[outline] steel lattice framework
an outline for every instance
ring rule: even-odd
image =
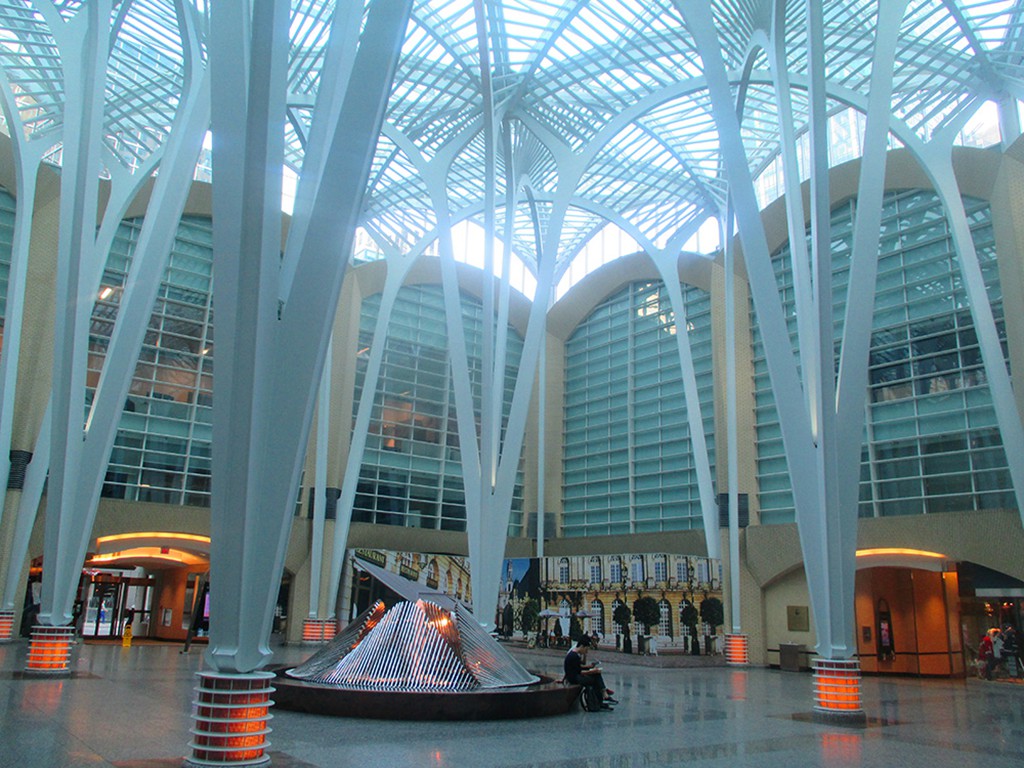
[[[675,234],[721,214],[727,191],[701,60],[683,16],[672,0],[633,2],[626,0],[416,0],[408,27],[383,132],[375,155],[362,222],[386,251],[420,248],[437,233],[437,208],[423,179],[424,165],[444,154],[447,204],[453,217],[482,220],[489,192],[498,201],[497,226],[504,226],[506,185],[515,187],[515,250],[535,268],[538,248],[533,218],[520,192],[528,188],[543,227],[568,157],[581,157],[585,167],[573,182],[571,212],[562,224],[558,242],[559,273],[595,232],[612,219],[643,243],[664,244]],[[894,135],[927,141],[946,130],[959,128],[984,101],[1020,98],[1024,84],[1023,4],[1015,0],[912,0],[904,14],[897,47],[891,108]],[[104,138],[106,167],[152,172],[175,117],[185,85],[205,66],[209,7],[205,0],[123,0],[113,3],[113,35],[106,76]],[[729,76],[742,108],[743,141],[753,176],[779,155],[779,111],[773,67],[783,66],[793,87],[790,110],[797,133],[808,130],[805,2],[713,0],[713,11]],[[62,141],[64,83],[59,43],[83,3],[13,0],[0,7],[0,64],[15,113],[7,115],[9,130],[21,131],[27,140],[49,143],[57,160]],[[295,0],[292,5],[285,157],[288,165],[301,172],[336,3],[320,0]],[[831,110],[867,108],[878,3],[874,0],[824,1],[825,74]],[[495,188],[486,191],[485,95],[488,90],[504,150],[496,153]],[[769,40],[781,40],[781,60],[774,61]]]

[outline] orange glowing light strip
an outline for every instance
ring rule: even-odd
[[[127,559],[142,558],[188,564],[194,564],[206,561],[182,550],[170,549],[166,552],[162,552],[160,547],[138,547],[131,549],[123,550],[94,556],[87,561],[88,566],[95,566]]]
[[[211,540],[208,536],[194,534],[165,532],[136,532],[132,533],[110,535],[96,538],[97,544],[102,544],[117,541],[121,541],[135,539],[168,539],[199,542],[209,544]]]
[[[934,552],[907,548],[872,548],[856,550],[856,557],[869,556],[908,556],[937,559],[948,559],[946,555]]]

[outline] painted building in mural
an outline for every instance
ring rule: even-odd
[[[351,619],[367,608],[379,597],[390,605],[402,595],[398,592],[404,585],[391,579],[396,577],[410,583],[411,589],[427,598],[432,594],[444,595],[467,606],[472,607],[472,590],[468,558],[453,555],[368,549],[348,550],[340,595],[341,607],[338,615]],[[383,574],[373,569],[380,569]]]
[[[621,648],[636,645],[637,652],[651,647],[689,649],[693,638],[715,637],[721,625],[706,620],[722,613],[721,562],[704,557],[664,553],[627,553],[612,555],[587,555],[505,560],[496,623],[502,635],[519,637],[563,646],[581,632],[600,635],[603,643]],[[647,627],[636,618],[637,602],[645,597],[657,605],[656,622]],[[631,620],[625,625],[615,620],[619,605],[629,608]]]
[[[721,650],[707,640],[716,636],[721,626],[707,620],[722,609],[721,561],[704,557],[665,553],[623,554],[504,559],[494,623],[500,637],[564,647],[582,632],[600,635],[603,645],[648,652],[653,648],[691,650],[693,639],[699,640],[701,652]],[[352,618],[379,598],[391,603],[405,594],[416,594],[428,599],[440,594],[472,607],[472,589],[468,558],[451,555],[363,549],[350,550],[341,592],[341,615]],[[652,624],[644,625],[637,617],[637,603],[646,598],[658,607]],[[632,617],[625,625],[615,620],[618,606],[627,606]]]

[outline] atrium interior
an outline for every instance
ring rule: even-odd
[[[30,766],[178,759],[190,765],[338,764],[334,753],[303,748],[299,715],[281,714],[287,755],[268,745],[274,720],[249,718],[243,746],[204,711],[244,697],[267,715],[275,667],[328,642],[372,604],[422,599],[470,616],[518,655],[548,667],[583,633],[598,635],[619,684],[633,692],[629,743],[594,740],[612,765],[677,764],[693,759],[866,760],[905,722],[935,717],[932,698],[957,702],[941,728],[972,728],[981,636],[1024,629],[1024,390],[1012,374],[1024,368],[1024,0],[259,0],[8,0],[0,11],[0,473],[8,481],[0,518],[0,687],[6,699],[1,735],[57,712],[51,736],[66,745]],[[159,714],[178,748],[103,747],[76,758],[75,701],[105,675],[141,689],[173,677]],[[913,730],[891,752],[909,764],[980,763],[985,742]],[[736,737],[715,753],[710,730],[686,747],[647,730],[679,731],[703,689]],[[591,765],[543,748],[529,758],[488,753],[482,764]],[[1020,687],[998,686],[1015,707],[985,731],[996,740],[1021,731]],[[766,718],[782,717],[808,752],[789,754]],[[461,765],[470,753],[438,748],[436,764]],[[394,764],[433,759],[392,745]],[[1021,670],[1009,652],[996,677],[1011,681]],[[195,672],[200,680],[191,710],[181,680]],[[999,740],[995,762],[1021,755]]]

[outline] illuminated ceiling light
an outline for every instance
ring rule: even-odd
[[[108,286],[104,286],[99,294],[99,299],[104,300],[108,299],[113,293],[114,291],[113,287]]]
[[[204,565],[208,563],[208,559],[195,553],[173,548],[149,546],[147,547],[136,547],[115,552],[95,555],[88,560],[86,565],[90,567],[100,567],[121,564],[133,565],[139,561],[159,561],[187,565]]]
[[[97,544],[103,544],[115,541],[123,541],[137,539],[166,539],[210,543],[210,537],[201,535],[193,534],[169,532],[159,532],[150,531],[146,532],[137,532],[104,536],[97,538]]]
[[[885,556],[907,556],[938,559],[948,559],[946,555],[934,552],[907,548],[871,548],[857,550],[856,557]]]

